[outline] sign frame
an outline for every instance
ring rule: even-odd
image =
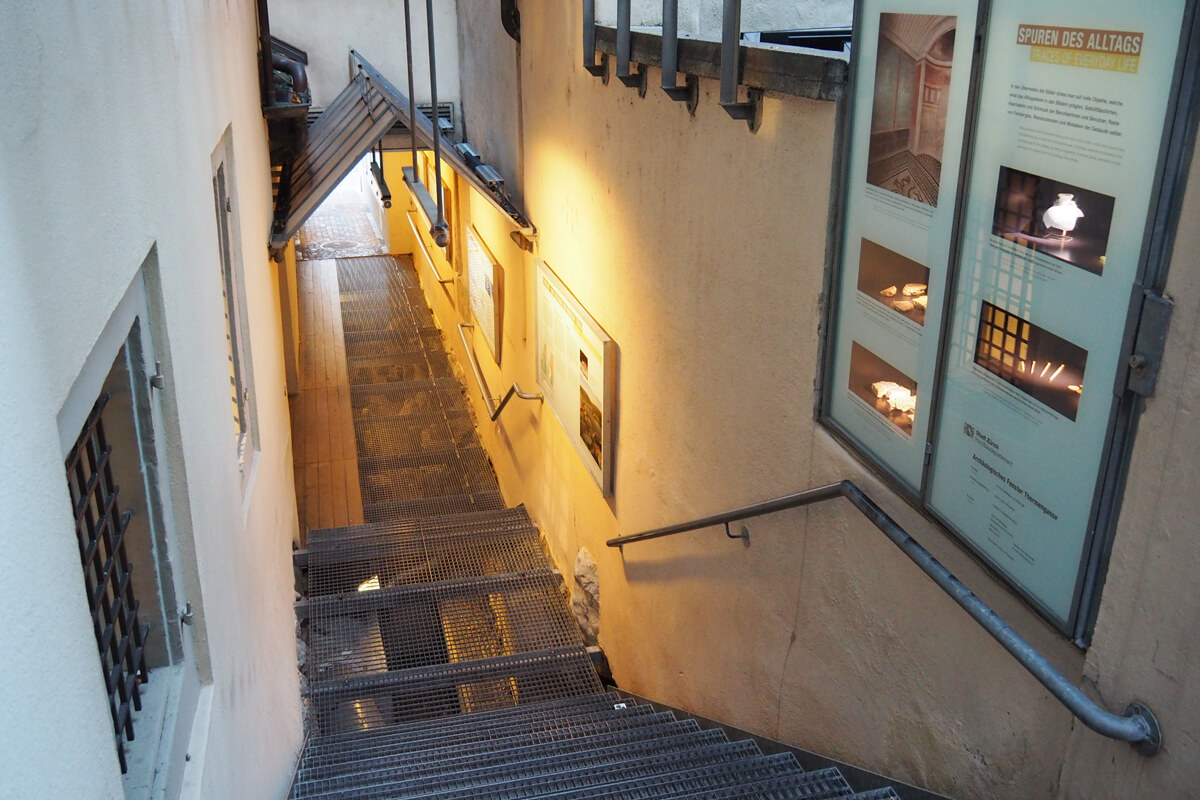
[[[550,408],[589,474],[606,498],[614,494],[615,425],[617,394],[617,345],[543,259],[536,260],[536,313],[535,366],[538,384]]]
[[[1053,607],[1020,582],[931,501],[939,431],[945,421],[945,405],[956,389],[947,385],[953,322],[962,325],[965,318],[954,310],[967,257],[964,236],[980,124],[986,115],[983,95],[991,45],[1007,34],[993,20],[1004,10],[985,0],[969,4],[977,10],[973,55],[962,137],[944,298],[936,340],[936,369],[933,383],[911,393],[928,402],[928,423],[917,437],[924,446],[924,462],[919,481],[912,481],[912,468],[900,468],[865,441],[861,430],[845,411],[845,378],[851,341],[845,337],[846,318],[862,309],[847,308],[848,282],[861,277],[852,238],[856,208],[851,204],[861,197],[862,160],[861,141],[865,122],[862,92],[876,94],[877,52],[872,36],[882,25],[882,16],[896,11],[877,0],[856,0],[849,88],[839,110],[837,136],[839,162],[835,166],[825,287],[817,407],[818,421],[921,512],[945,530],[1078,646],[1087,647],[1094,624],[1138,416],[1141,400],[1124,386],[1128,373],[1123,354],[1115,364],[1114,398],[1102,422],[1105,431],[1098,436],[1100,456],[1090,496],[1077,569],[1063,580],[1070,583],[1070,609],[1064,614],[1061,600]],[[1117,320],[1122,355],[1134,338],[1141,296],[1162,291],[1195,135],[1200,54],[1188,46],[1200,28],[1196,0],[1185,0],[1170,11],[1182,14],[1182,24],[1165,72],[1171,84],[1159,83],[1162,118],[1154,117],[1152,130],[1159,133],[1153,171],[1143,185],[1149,196],[1130,280],[1114,287],[1126,316]],[[1117,7],[1093,9],[1090,20],[1112,18]],[[908,10],[919,14],[929,2],[912,0]],[[929,280],[929,309],[933,310],[933,280]],[[871,116],[876,99],[865,104],[865,115]],[[863,25],[867,8],[876,23]],[[975,175],[976,190],[986,183]],[[1095,391],[1103,393],[1106,387],[1096,382]],[[1050,15],[1040,8],[1032,17]],[[1048,331],[1044,341],[1056,341]],[[992,96],[987,103],[1004,102]]]
[[[469,303],[475,323],[482,335],[497,366],[501,364],[503,333],[504,297],[504,268],[493,255],[483,238],[473,224],[466,227],[465,232]]]

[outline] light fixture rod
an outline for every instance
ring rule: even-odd
[[[428,41],[430,69],[430,86],[433,115],[431,122],[436,133],[433,139],[435,162],[435,182],[434,193],[437,209],[437,217],[430,231],[433,241],[440,247],[446,247],[449,241],[449,235],[444,213],[441,174],[441,137],[437,121],[439,113],[438,108],[436,57],[433,0],[426,0]]]
[[[416,175],[417,157],[417,146],[415,130],[415,105],[414,74],[412,48],[411,23],[410,0],[404,0],[404,16],[406,51],[408,75],[408,93],[411,154],[411,165],[414,177]]]

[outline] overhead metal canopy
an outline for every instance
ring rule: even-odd
[[[356,51],[350,50],[352,80],[310,126],[303,150],[291,165],[285,165],[280,180],[270,247],[276,251],[282,250],[313,212],[398,120],[410,129],[424,146],[432,146],[435,134],[433,125],[425,112],[417,112],[415,121],[409,118],[407,98]],[[477,176],[474,168],[455,152],[452,141],[440,134],[443,158],[456,172],[509,218],[525,236],[533,237],[537,232],[505,193]]]
[[[487,182],[477,174],[476,165],[471,164],[459,154],[451,140],[438,133],[441,143],[441,157],[455,172],[508,217],[524,235],[531,238],[536,236],[536,229],[503,191],[497,189],[496,184]],[[397,107],[399,120],[410,129],[417,140],[425,146],[432,147],[435,135],[433,125],[426,113],[418,112],[415,121],[409,118],[407,97],[355,51],[350,51],[351,66],[368,76],[375,87],[389,98],[390,103]]]
[[[362,157],[366,155],[399,118],[401,109],[362,69],[356,69],[349,84],[309,128],[306,145],[289,169],[285,166],[279,187],[271,245],[273,249],[281,249]]]

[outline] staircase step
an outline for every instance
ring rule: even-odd
[[[312,531],[309,536],[308,563],[308,592],[311,602],[322,595],[340,595],[355,592],[366,583],[376,581],[381,587],[427,583],[480,576],[533,571],[548,568],[551,564],[542,547],[540,538],[523,508],[505,511],[489,511],[463,515],[459,519],[445,517]]]
[[[311,681],[305,693],[315,718],[316,731],[323,734],[366,729],[413,720],[434,718],[597,693],[602,689],[585,648],[578,647],[545,653],[524,654],[462,663],[361,675],[337,680]]]
[[[440,331],[424,331],[410,333],[364,331],[344,334],[345,351],[348,357],[362,357],[431,352],[444,353]]]
[[[376,590],[314,598],[307,603],[309,642],[308,679],[319,681],[364,674],[551,650],[584,644],[578,626],[563,602],[561,576],[549,569],[531,572],[467,578],[412,586],[383,586]]]
[[[349,786],[338,780],[324,782],[316,781],[303,787],[297,783],[295,797],[345,798],[418,797],[453,787],[490,784],[511,774],[540,774],[557,771],[569,763],[579,770],[629,760],[631,746],[636,746],[639,754],[646,757],[671,753],[681,753],[697,747],[710,747],[728,742],[718,730],[700,731],[685,722],[676,721],[657,727],[615,732],[591,737],[537,745],[481,756],[466,754],[438,763],[400,770],[400,774],[382,773],[369,782]]]
[[[838,770],[831,768],[764,779],[702,792],[682,791],[663,796],[664,800],[761,800],[829,800],[853,796],[853,790]]]
[[[453,373],[448,359],[444,353],[432,352],[417,352],[347,357],[346,362],[349,382],[353,385],[376,384],[389,384],[403,382],[423,381],[452,377]]]
[[[357,310],[351,309],[342,309],[342,325],[345,332],[371,332],[391,331],[408,335],[436,331],[436,326],[431,315],[401,315],[387,308]]]
[[[517,720],[534,722],[554,719],[560,716],[610,709],[628,702],[614,692],[599,693],[453,716],[436,719],[382,726],[367,731],[317,735],[310,738],[306,753],[324,754],[342,750],[352,753],[359,745],[372,746],[372,742],[389,740],[393,736],[401,743],[407,735],[420,738],[426,734],[436,736],[439,731],[451,732],[463,728],[487,728],[494,725],[502,727]],[[629,702],[628,707],[642,708]]]
[[[485,451],[476,445],[462,448],[386,457],[360,458],[358,462],[362,500],[364,504],[417,500],[437,496],[467,494],[486,491],[498,491],[497,481]]]
[[[503,509],[505,505],[502,495],[497,490],[458,495],[449,495],[406,501],[370,504],[364,506],[364,517],[367,522],[379,522],[401,517],[418,516],[424,514],[440,515],[481,510]]]
[[[469,785],[421,796],[441,800],[500,800],[506,798],[558,797],[582,791],[595,792],[596,788],[631,779],[683,771],[705,765],[721,765],[762,757],[752,741],[722,742],[640,757],[629,757],[627,752],[607,763],[587,763],[579,768],[573,765],[581,759],[559,757],[547,763],[522,765],[528,774],[501,782],[492,782],[495,772],[490,770],[484,782],[474,781]]]
[[[326,778],[360,775],[376,775],[387,769],[412,768],[419,769],[426,764],[435,764],[447,759],[469,754],[481,757],[509,750],[581,739],[612,733],[651,729],[662,730],[666,724],[676,721],[671,714],[651,711],[620,715],[596,714],[577,717],[546,728],[507,729],[496,731],[494,736],[481,736],[408,742],[404,749],[382,754],[372,752],[336,765],[307,765],[300,770],[299,778],[305,781]]]
[[[692,797],[708,792],[718,792],[752,783],[775,779],[780,780],[795,777],[802,779],[803,773],[793,759],[786,756],[758,756],[726,764],[711,764],[640,778],[631,778],[596,787],[582,787],[576,790],[540,796],[560,798],[636,798],[640,800],[654,798]]]
[[[585,712],[579,711],[547,718],[526,718],[516,717],[506,722],[486,725],[475,724],[442,729],[410,731],[404,735],[372,736],[368,733],[323,749],[306,753],[304,767],[318,768],[331,767],[337,769],[341,763],[351,761],[356,762],[404,751],[419,750],[505,738],[518,735],[559,730],[574,724],[586,724],[622,718],[639,719],[659,713],[648,706],[637,706],[617,712],[610,708],[599,708]],[[459,719],[481,716],[477,715],[458,715]]]
[[[429,380],[383,384],[364,384],[350,387],[351,409],[354,420],[380,418],[396,418],[411,414],[422,414],[439,413],[445,409],[466,413],[467,405],[462,386],[455,377]]]
[[[416,414],[392,418],[387,417],[362,419],[355,425],[355,435],[358,458],[368,458],[451,448],[462,448],[478,442],[473,420],[466,411],[443,411],[427,414]]]

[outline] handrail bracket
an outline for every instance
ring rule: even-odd
[[[495,422],[513,397],[520,399],[541,401],[545,399],[541,392],[526,392],[522,390],[517,382],[513,383],[502,398],[496,398],[492,396],[475,355],[472,344],[468,341],[465,330],[474,328],[474,323],[464,322],[457,325],[460,338],[462,342],[476,382],[489,415],[489,420]]]

